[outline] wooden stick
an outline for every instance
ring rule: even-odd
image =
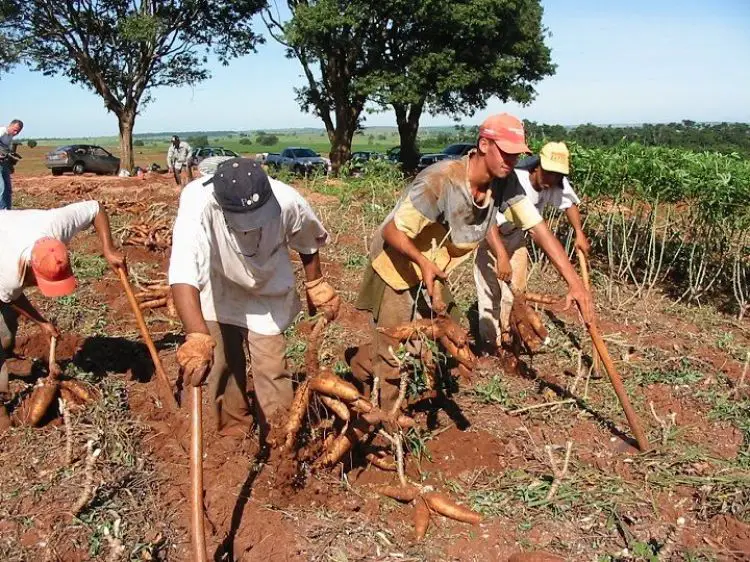
[[[642,451],[649,449],[649,443],[642,429],[637,415],[633,409],[621,379],[608,352],[606,345],[601,337],[594,322],[585,324],[596,350],[600,356],[603,364],[623,409],[630,427],[634,434],[638,444],[638,448]]]
[[[162,398],[170,411],[175,411],[178,407],[169,380],[160,360],[159,356],[144,320],[142,313],[134,296],[133,291],[126,274],[123,268],[117,268],[120,279],[136,319],[139,329],[153,361],[157,380],[157,385],[162,387]]]
[[[203,466],[202,459],[203,455],[202,432],[202,388],[198,386],[192,386],[191,429],[191,446],[190,465],[191,487],[191,509],[193,549],[193,561],[198,562],[207,562],[206,551],[204,519],[203,492]]]
[[[56,350],[57,338],[54,336],[52,336],[50,341],[49,364],[49,372],[52,373],[56,364]]]
[[[585,289],[591,294],[589,271],[587,259],[585,253],[577,247],[576,249],[578,260],[581,270],[581,274]],[[593,371],[598,376],[601,372],[601,361],[598,353],[595,349],[592,351]]]

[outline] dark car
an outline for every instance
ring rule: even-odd
[[[417,168],[420,171],[433,164],[439,161],[449,159],[458,159],[462,157],[477,145],[470,143],[457,143],[448,146],[440,153],[425,154],[420,159]]]
[[[53,175],[60,175],[67,171],[78,175],[88,172],[100,174],[117,174],[120,168],[120,159],[100,146],[78,144],[59,147],[46,155],[46,165],[51,171]]]
[[[239,157],[239,154],[231,150],[220,147],[197,147],[191,150],[190,159],[191,165],[196,166],[204,159],[209,157],[218,156]]]
[[[285,168],[296,174],[307,175],[315,173],[328,174],[328,161],[311,149],[300,147],[289,147],[284,149],[281,153],[269,153],[265,159],[265,163],[270,170],[279,171]]]

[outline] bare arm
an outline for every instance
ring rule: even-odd
[[[43,317],[27,298],[23,293],[16,300],[10,303],[12,308],[18,313],[24,317],[34,322],[50,337],[59,337],[59,332],[52,322],[50,322]]]
[[[101,202],[99,205],[100,210],[95,217],[93,223],[96,232],[102,246],[102,254],[113,269],[121,268],[126,269],[125,258],[123,254],[115,249],[112,238],[110,225],[108,216]]]
[[[582,250],[586,254],[588,255],[590,248],[590,244],[583,230],[582,221],[579,209],[577,205],[573,205],[564,211],[568,219],[575,232],[576,238],[576,247]]]
[[[180,283],[171,285],[173,297],[178,314],[183,324],[185,333],[189,334],[194,333],[210,334],[202,313],[199,295],[199,290],[191,285]]]
[[[385,242],[394,249],[408,258],[420,268],[425,286],[431,298],[433,295],[434,283],[436,279],[445,279],[448,275],[435,264],[427,259],[418,249],[412,240],[403,232],[396,227],[395,223],[392,219],[385,226],[383,230],[383,237]]]
[[[312,254],[307,254],[299,253],[305,275],[305,279],[308,283],[322,277],[322,271],[319,252],[316,252]]]
[[[563,247],[547,226],[546,222],[541,222],[529,230],[534,242],[543,249],[554,266],[563,277],[568,285],[569,291],[567,298],[567,308],[575,301],[578,305],[584,320],[590,323],[593,319],[593,310],[590,295],[583,285],[582,281],[571,264]]]
[[[496,274],[498,278],[503,281],[510,281],[512,274],[512,270],[510,262],[510,257],[501,239],[499,227],[493,221],[488,230],[486,238],[491,252],[496,257]]]

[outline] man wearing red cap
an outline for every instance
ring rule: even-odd
[[[504,279],[511,277],[509,260],[496,229],[488,229],[498,208],[522,229],[534,231],[536,239],[569,284],[568,307],[575,300],[586,318],[592,309],[589,296],[568,260],[564,250],[520,187],[502,182],[512,171],[520,154],[530,152],[526,144],[522,121],[508,114],[496,114],[481,123],[476,148],[460,160],[443,160],[423,170],[415,179],[376,233],[370,247],[370,262],[367,267],[356,306],[372,313],[375,326],[387,328],[424,316],[429,317],[432,312],[424,291],[430,299],[441,289],[444,301],[451,307],[451,297],[444,288],[437,287],[435,283],[446,279],[448,274],[471,255],[472,251],[485,239],[497,260],[497,276]],[[397,349],[397,342],[375,330],[372,360],[373,376],[381,381],[381,398],[386,405],[398,395],[399,367],[390,349]]]
[[[0,337],[2,344],[0,351],[0,418],[7,417],[1,396],[8,391],[7,370],[4,359],[6,355],[12,353],[19,314],[35,322],[50,337],[59,335],[56,327],[39,313],[23,293],[26,287],[36,286],[43,295],[49,297],[58,297],[70,294],[76,289],[76,280],[71,269],[67,245],[74,235],[93,224],[101,242],[103,255],[113,268],[126,267],[123,255],[114,249],[107,214],[97,201],[86,201],[51,210],[0,210],[0,238],[3,242],[3,250],[0,254]]]

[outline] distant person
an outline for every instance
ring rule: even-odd
[[[167,156],[167,165],[170,173],[173,173],[176,184],[183,187],[193,179],[192,174],[190,158],[191,147],[187,142],[181,141],[177,135],[173,135]],[[183,174],[184,169],[186,177]]]
[[[479,321],[479,335],[482,343],[499,350],[503,341],[510,342],[510,315],[514,299],[513,290],[525,292],[528,273],[528,252],[526,246],[526,233],[504,214],[497,211],[496,222],[492,228],[499,229],[501,240],[510,258],[511,278],[509,282],[498,279],[488,245],[484,242],[479,245],[475,256],[474,273],[477,290]],[[569,181],[569,151],[566,145],[560,142],[551,142],[544,145],[539,154],[521,161],[507,181],[508,188],[515,192],[523,192],[541,215],[546,207],[553,207],[565,212],[575,232],[575,246],[588,255],[590,244],[584,232],[578,205],[580,201]]]
[[[0,127],[0,210],[9,210],[12,206],[12,196],[11,171],[14,163],[12,157],[8,155],[13,152],[13,140],[22,130],[24,125],[22,121],[18,119],[13,119],[7,127]]]
[[[112,239],[108,216],[98,202],[93,200],[71,204],[64,207],[46,210],[29,209],[0,211],[0,238],[3,242],[3,250],[0,254],[0,370],[0,430],[8,426],[9,422],[5,406],[8,390],[8,376],[5,358],[12,353],[20,315],[37,324],[48,337],[59,336],[57,328],[36,309],[24,294],[24,288],[35,286],[44,297],[58,297],[71,294],[76,288],[77,283],[71,268],[67,245],[75,235],[93,225],[101,244],[103,256],[113,268],[125,268],[125,257],[115,249]]]

